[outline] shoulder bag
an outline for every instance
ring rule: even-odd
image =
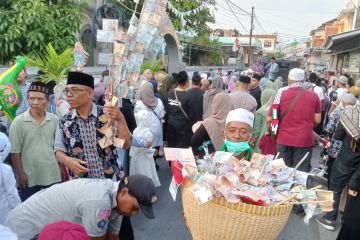
[[[285,111],[281,117],[280,115],[280,123],[281,123],[282,119],[283,121],[286,116],[288,114],[295,104],[297,100],[300,96],[305,90],[303,89],[301,89],[295,96],[291,102],[290,104]]]
[[[189,117],[182,107],[181,104],[181,103],[178,99],[177,92],[176,94],[176,89],[174,89],[174,91],[175,97],[178,103],[179,103],[179,107],[182,112],[187,120],[189,120]]]

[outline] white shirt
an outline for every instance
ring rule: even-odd
[[[136,102],[134,111],[135,119],[136,117],[136,113],[142,110],[146,110],[153,113],[151,114],[152,118],[147,121],[151,122],[151,125],[150,130],[153,135],[153,139],[152,144],[153,147],[162,146],[163,144],[163,137],[162,124],[161,120],[165,115],[165,110],[162,102],[159,99],[157,106],[152,110],[148,107],[144,105],[144,104],[141,100]],[[138,121],[137,124],[138,125],[139,125]]]
[[[12,169],[9,165],[2,163],[0,163],[0,224],[3,224],[9,212],[14,208],[21,203],[21,201],[16,188],[16,182]]]
[[[318,96],[321,102],[322,101],[326,98],[325,97],[324,92],[322,88],[318,86],[315,86],[314,89],[314,91]]]

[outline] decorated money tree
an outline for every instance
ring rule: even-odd
[[[0,109],[6,116],[11,122],[16,116],[16,111],[22,99],[22,95],[19,87],[17,81],[17,76],[26,65],[26,61],[24,57],[18,56],[16,59],[16,63],[6,71],[2,74],[0,76]]]
[[[107,85],[105,97],[106,104],[121,105],[121,98],[134,98],[134,90],[138,89],[141,67],[145,58],[154,59],[164,48],[165,42],[164,35],[168,32],[175,32],[166,10],[168,0],[145,0],[139,18],[135,15],[136,7],[129,22],[129,26],[126,32],[121,28],[119,28],[119,19],[102,19],[102,29],[98,29],[96,32],[98,43],[107,43],[112,44],[113,48],[112,53],[99,52],[98,64],[107,66],[110,71],[110,79],[104,83]],[[100,130],[106,135],[99,143],[102,148],[106,147],[113,144],[114,146],[121,147],[121,139],[117,139],[112,132],[116,132],[116,126],[104,119],[107,124],[105,128]],[[178,52],[177,56],[181,56]]]

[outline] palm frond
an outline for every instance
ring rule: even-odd
[[[38,57],[31,58],[25,55],[27,61],[27,65],[31,67],[35,67],[44,72],[44,74],[40,76],[40,81],[47,83],[54,80],[57,84],[67,77],[68,72],[73,65],[72,49],[70,48],[65,49],[61,54],[57,54],[56,50],[54,48],[50,42],[46,48],[46,52],[44,58]]]
[[[141,67],[141,71],[140,69],[141,75],[147,69],[148,69],[152,70],[153,74],[155,74],[163,69],[164,67],[160,60],[151,60],[149,59],[145,61],[144,62]]]

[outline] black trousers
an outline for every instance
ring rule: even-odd
[[[119,239],[122,240],[134,240],[134,234],[133,229],[131,223],[130,217],[126,216],[123,216],[122,222],[119,234]]]
[[[329,157],[327,164],[327,174],[328,184],[328,188],[331,186],[329,186],[330,184],[330,180],[332,168],[333,164],[335,160],[335,158],[330,156]]]
[[[355,170],[351,171],[342,171],[341,166],[339,167],[340,163],[336,163],[336,161],[341,161],[341,159],[336,159],[335,164],[333,165],[330,177],[329,190],[333,191],[334,192],[333,201],[334,199],[333,207],[333,211],[329,212],[325,215],[327,220],[335,221],[337,219],[339,206],[340,205],[341,195],[346,185],[347,185]]]
[[[344,221],[341,229],[338,236],[337,240],[358,240],[360,236],[360,230],[359,226],[360,218],[360,196],[358,192],[358,195],[355,197],[348,195],[348,199],[344,215]]]
[[[284,159],[286,166],[291,167],[295,167],[305,155],[308,151],[310,153],[309,154],[305,161],[302,163],[298,169],[299,171],[310,172],[311,168],[311,163],[312,151],[313,147],[295,147],[278,144],[277,145],[277,150],[280,154],[279,157]]]
[[[167,127],[167,137],[168,147],[183,148],[187,148],[191,146],[191,134],[192,132],[187,120],[179,121],[181,120],[175,120],[169,119],[169,121]]]

